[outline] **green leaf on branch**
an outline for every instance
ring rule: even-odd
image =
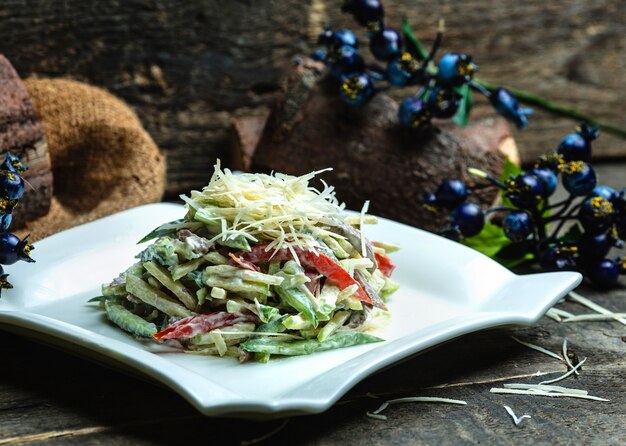
[[[500,181],[505,182],[509,177],[518,175],[524,171],[520,167],[512,162],[509,158],[505,158],[500,178]]]
[[[461,95],[459,107],[452,119],[458,125],[463,127],[467,126],[469,122],[469,118],[472,106],[473,105],[472,92],[468,84],[465,84],[455,90]]]
[[[501,227],[491,223],[485,223],[483,230],[475,236],[463,239],[463,244],[472,248],[492,258],[493,258],[505,247],[512,243],[504,234],[503,230]]]
[[[513,268],[534,259],[534,254],[528,251],[528,244],[523,242],[521,243],[512,243],[502,248],[494,258],[494,259],[507,268]]]
[[[508,179],[512,177],[516,176],[523,172],[523,171],[519,166],[512,162],[509,158],[505,158],[500,177],[500,181],[505,184]],[[501,190],[502,205],[508,207],[515,207],[506,195],[506,190]]]
[[[412,29],[407,18],[405,16],[402,22],[402,31],[404,35],[404,39],[406,43],[406,49],[413,57],[419,61],[425,60],[428,56],[428,52],[424,48],[419,40],[414,34]]]

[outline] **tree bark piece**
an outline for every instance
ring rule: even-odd
[[[475,184],[474,179],[466,174],[467,167],[477,167],[499,175],[505,157],[519,158],[508,124],[500,118],[487,118],[462,129],[448,123],[429,132],[417,132],[401,127],[397,119],[397,103],[386,95],[377,95],[366,107],[354,108],[341,102],[329,80],[323,78],[323,71],[318,64],[307,61],[293,70],[285,84],[284,96],[273,109],[254,149],[250,165],[251,171],[276,171],[298,175],[332,166],[333,171],[323,175],[324,180],[336,187],[338,197],[353,209],[360,209],[366,200],[370,200],[372,213],[434,231],[446,227],[448,215],[433,215],[420,204],[423,192],[434,191],[442,179],[459,178],[471,185]],[[261,118],[256,118],[256,126],[242,126],[235,120],[234,132],[249,131],[237,138],[253,145],[255,129],[261,128]],[[496,199],[497,191],[490,189],[477,192],[472,199],[482,204],[490,204]]]
[[[9,61],[0,54],[0,160],[4,161],[4,155],[9,151],[15,154],[23,154],[23,161],[29,168],[22,176],[27,183],[25,187],[25,193],[14,212],[11,230],[22,227],[27,223],[47,214],[50,207],[53,188],[53,182],[50,159],[42,125],[38,117],[30,95],[28,91]]]

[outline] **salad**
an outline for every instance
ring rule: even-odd
[[[367,215],[367,202],[359,215],[346,215],[332,187],[321,181],[321,191],[309,184],[323,170],[298,177],[281,174],[236,174],[221,168],[218,160],[209,184],[201,191],[192,191],[190,196],[182,196],[188,211],[183,219],[164,224],[155,229],[140,242],[154,241],[135,257],[139,260],[102,289],[102,295],[90,300],[99,302],[111,322],[132,335],[174,347],[190,353],[238,357],[240,361],[255,360],[266,363],[272,355],[293,356],[382,341],[368,332],[378,327],[389,317],[385,302],[400,286],[389,278],[395,267],[388,255],[398,247],[367,240],[359,229],[365,224],[377,222],[374,216]]]

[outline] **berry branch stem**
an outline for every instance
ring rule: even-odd
[[[521,102],[538,107],[553,114],[587,122],[597,126],[606,132],[626,139],[626,128],[601,121],[598,119],[583,113],[573,108],[562,106],[541,96],[519,89],[509,87],[508,90],[518,98]],[[490,91],[497,89],[499,87],[489,82],[474,78],[474,82]]]

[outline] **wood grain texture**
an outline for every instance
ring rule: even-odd
[[[228,0],[167,1],[145,0],[119,2],[112,0],[5,0],[0,6],[0,51],[7,55],[22,75],[69,77],[104,87],[133,106],[145,127],[168,157],[168,194],[172,195],[205,184],[216,156],[228,163],[230,117],[257,113],[273,102],[282,74],[294,55],[308,54],[315,46],[315,37],[325,23],[357,28],[349,16],[340,14],[338,2],[327,0]],[[623,85],[626,62],[626,24],[623,18],[623,3],[617,0],[554,2],[539,1],[459,1],[391,0],[385,2],[389,26],[399,26],[402,14],[407,14],[419,37],[429,45],[440,17],[446,19],[447,29],[443,49],[469,52],[481,67],[480,76],[489,81],[533,91],[626,127],[626,117],[621,111],[626,95]],[[555,147],[561,137],[572,130],[574,122],[537,112],[527,130],[515,133],[524,161]],[[625,141],[604,134],[595,146],[598,157],[624,155]],[[492,113],[488,104],[478,104],[476,117]],[[396,100],[409,92],[395,91]]]

